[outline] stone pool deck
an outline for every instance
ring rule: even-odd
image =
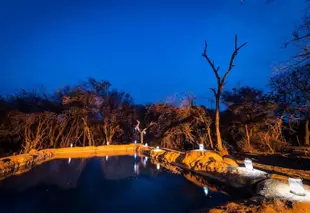
[[[301,196],[295,195],[290,192],[290,188],[288,184],[288,176],[271,174],[267,174],[266,172],[256,169],[248,170],[240,166],[234,158],[230,156],[222,156],[216,152],[212,151],[206,151],[194,150],[187,152],[179,152],[174,150],[164,149],[156,149],[153,147],[144,147],[140,146],[136,149],[142,154],[150,157],[156,163],[162,164],[162,166],[168,169],[170,168],[175,172],[177,172],[177,168],[192,172],[199,175],[207,177],[223,184],[229,185],[237,189],[248,189],[252,191],[252,195],[264,199],[273,199],[303,202],[310,202],[310,186],[304,184],[305,196]]]

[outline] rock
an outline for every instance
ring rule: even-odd
[[[229,156],[224,156],[223,158],[223,162],[224,162],[231,166],[238,167],[239,166],[236,160],[233,158]]]
[[[185,154],[185,158],[183,159],[183,163],[190,168],[195,167],[195,165],[199,162],[201,162],[203,165],[211,161],[222,161],[223,159],[218,153],[211,151],[205,151],[193,150],[195,151],[188,152]]]
[[[36,154],[38,151],[35,149],[31,149],[29,152],[29,154]]]

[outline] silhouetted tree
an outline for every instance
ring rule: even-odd
[[[240,49],[246,45],[247,44],[246,42],[239,46],[238,47],[238,43],[237,34],[235,37],[234,46],[234,50],[231,56],[228,67],[222,78],[219,73],[220,67],[215,65],[214,62],[209,57],[207,53],[207,42],[205,42],[205,47],[203,52],[202,55],[206,60],[212,69],[212,70],[215,75],[217,82],[217,88],[211,88],[212,91],[215,97],[216,108],[215,115],[215,126],[216,134],[217,148],[220,152],[221,151],[223,150],[223,146],[222,141],[220,130],[220,100],[221,96],[225,83],[226,79],[228,75],[235,65],[234,66],[234,61]]]

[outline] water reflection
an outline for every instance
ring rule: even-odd
[[[122,156],[120,157],[110,157],[109,161],[104,158],[78,159],[71,158],[69,165],[69,159],[57,160],[51,161],[38,166],[32,170],[20,176],[11,177],[0,182],[0,209],[5,209],[9,208],[12,212],[24,212],[25,208],[30,212],[35,213],[40,212],[64,212],[68,213],[73,212],[127,212],[132,210],[136,213],[143,212],[190,212],[197,209],[207,207],[211,207],[220,203],[233,199],[220,193],[210,199],[210,197],[206,197],[200,186],[199,187],[186,180],[183,176],[171,174],[162,169],[158,170],[158,168],[166,168],[158,163],[153,164],[147,163],[149,157],[141,157],[137,163],[132,156]],[[155,203],[161,203],[161,205],[155,205]],[[54,170],[56,164],[57,170]]]
[[[204,186],[203,189],[206,196],[208,195],[208,187],[206,186]]]

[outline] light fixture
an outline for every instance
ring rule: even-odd
[[[145,147],[149,146],[147,145],[149,144],[145,143]]]
[[[159,146],[157,146],[156,148],[158,151],[159,147]]]
[[[251,160],[246,158],[244,161],[245,168],[249,170],[253,170],[253,165]]]
[[[107,145],[109,145],[109,141],[107,141]]]
[[[137,141],[137,140],[135,140],[134,142],[136,145]]]
[[[160,164],[158,162],[156,166],[157,168],[158,171],[160,168]]]
[[[208,195],[208,190],[207,186],[204,186],[203,188],[205,195]]]
[[[300,178],[290,178],[292,177],[288,178],[288,180],[290,188],[290,192],[296,195],[301,196],[305,196],[305,192],[302,181]]]
[[[199,149],[200,151],[204,151],[204,145],[203,144],[199,144]]]
[[[70,147],[73,147],[73,144],[71,142]]]

